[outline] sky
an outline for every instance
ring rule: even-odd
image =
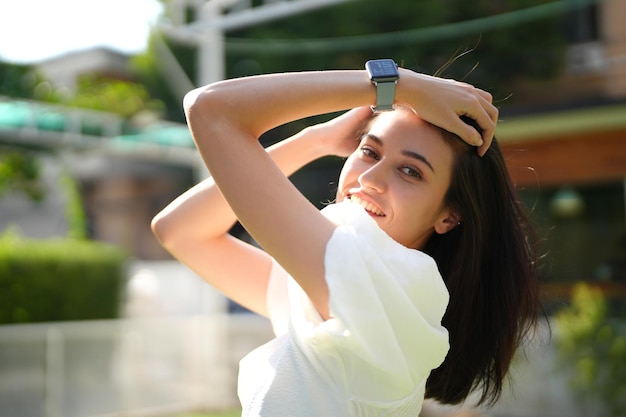
[[[23,64],[32,64],[73,51],[102,46],[130,54],[142,52],[147,44],[151,22],[155,22],[161,11],[161,5],[155,0],[0,0],[0,61]]]

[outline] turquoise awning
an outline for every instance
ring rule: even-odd
[[[116,114],[73,108],[50,104],[24,100],[16,100],[8,98],[0,99],[0,142],[9,141],[14,144],[19,144],[18,136],[21,130],[40,131],[44,133],[41,137],[39,145],[45,147],[46,138],[50,138],[49,133],[70,134],[83,136],[83,142],[96,139],[99,144],[103,141],[110,141],[120,144],[127,142],[132,145],[142,143],[168,147],[175,147],[194,148],[194,144],[186,125],[164,121],[160,121],[141,129],[133,126],[129,121]],[[55,146],[57,142],[50,142],[50,146]]]

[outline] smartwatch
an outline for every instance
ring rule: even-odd
[[[393,110],[393,104],[395,96],[395,90],[397,82],[399,78],[398,65],[391,59],[379,59],[375,60],[370,60],[366,62],[365,67],[368,73],[370,80],[376,87],[377,93],[376,104],[373,108],[374,112],[379,112]]]

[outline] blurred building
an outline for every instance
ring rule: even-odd
[[[624,262],[626,239],[625,213],[626,145],[626,27],[620,20],[626,13],[626,2],[622,0],[604,0],[570,11],[564,29],[569,41],[563,73],[554,81],[517,81],[511,87],[516,105],[504,104],[497,133],[512,175],[539,224],[546,230],[550,264],[548,275],[552,282],[572,282],[583,279],[607,282],[626,282]],[[10,103],[0,100],[0,136],[1,141],[31,142],[57,149],[63,147],[74,150],[64,154],[64,161],[80,184],[92,237],[122,245],[140,259],[162,259],[168,257],[149,232],[149,221],[156,212],[197,179],[199,162],[185,126],[151,120],[137,121],[134,131],[128,132],[128,122],[114,115],[44,106],[39,103]],[[37,67],[56,85],[71,89],[79,75],[96,73],[119,79],[129,79],[128,56],[101,48],[62,56],[40,63]],[[294,181],[319,203],[332,197],[332,184],[318,189],[320,172],[332,183],[337,173],[337,167],[319,162],[312,170],[299,172]],[[24,114],[20,123],[11,119],[17,107]],[[65,121],[49,127],[54,115]],[[6,227],[0,216],[0,228]],[[308,181],[313,174],[318,181]]]
[[[76,180],[88,221],[87,228],[89,237],[121,246],[133,256],[142,259],[162,259],[168,257],[149,230],[150,219],[166,204],[192,184],[197,159],[189,133],[184,125],[162,121],[145,114],[129,121],[115,114],[5,97],[0,97],[0,143],[20,149],[33,149],[41,151],[42,179],[47,190],[46,198],[36,205],[18,192],[0,199],[0,231],[13,225],[28,237],[63,237],[67,231],[67,196],[60,183],[66,174]],[[109,79],[132,80],[128,56],[105,48],[98,48],[71,53],[41,62],[35,68],[58,90],[73,90],[79,77],[86,75],[100,75]]]
[[[546,237],[547,265],[546,274],[549,283],[565,283],[550,286],[555,297],[565,296],[569,283],[579,280],[599,281],[610,289],[609,293],[623,296],[626,283],[626,228],[625,224],[626,156],[626,27],[622,21],[626,13],[626,3],[622,0],[609,0],[590,4],[581,9],[569,13],[565,29],[569,42],[564,70],[558,79],[544,82],[523,82],[513,87],[517,105],[506,108],[501,117],[498,133],[512,175]]]
[[[129,56],[104,47],[99,47],[70,53],[47,59],[35,65],[35,69],[45,75],[48,80],[58,88],[67,88],[71,90],[75,88],[77,80],[83,75],[88,75],[95,74],[105,76],[108,78],[129,80]]]
[[[544,235],[547,264],[545,289],[552,303],[568,297],[571,283],[581,280],[598,282],[613,299],[615,309],[626,315],[626,167],[626,26],[621,21],[626,14],[626,0],[603,0],[570,13],[566,30],[569,40],[566,65],[558,79],[543,82],[523,80],[511,86],[517,104],[504,106],[497,134],[513,178]],[[78,181],[88,219],[90,237],[125,247],[134,257],[144,260],[170,259],[149,231],[151,217],[199,178],[199,160],[185,126],[156,120],[135,121],[134,127],[116,115],[0,97],[0,143],[47,150],[43,173],[49,189],[48,198],[38,206],[15,194],[0,200],[0,232],[14,222],[30,237],[62,236],[67,232],[65,189],[58,183],[66,172]],[[164,275],[150,275],[149,269],[160,262],[135,263],[129,290],[135,296],[127,306],[129,315],[140,316],[161,309],[172,315],[207,310],[207,306],[222,306],[202,293],[200,282],[168,263],[159,266]],[[128,79],[128,57],[106,49],[95,49],[44,61],[38,67],[54,84],[71,89],[79,75],[97,73],[115,78]],[[578,415],[579,409],[563,409],[561,386],[544,351],[539,351],[530,362],[538,366],[519,384],[520,398],[535,400],[503,404],[498,411],[503,415],[528,415],[528,407],[555,407],[551,415]],[[294,182],[318,203],[330,197],[337,167],[322,162],[294,177]],[[138,358],[151,359],[134,343],[133,371],[143,364]],[[228,345],[239,354],[258,343],[254,342]],[[163,372],[168,384],[182,378]],[[197,360],[188,360],[197,376]],[[186,329],[175,322],[169,325],[175,330]],[[164,344],[143,343],[147,349]],[[250,328],[240,332],[250,338]],[[171,275],[179,278],[175,283],[168,279]],[[197,338],[184,346],[197,345]],[[329,181],[319,181],[321,172]],[[194,328],[185,334],[200,333]]]

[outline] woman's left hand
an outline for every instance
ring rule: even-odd
[[[486,152],[490,145],[494,135],[498,118],[498,110],[492,103],[492,97],[490,93],[466,83],[416,73],[409,71],[402,74],[399,83],[407,83],[415,86],[417,92],[410,95],[407,99],[401,100],[411,106],[425,120],[442,128],[456,134],[469,144],[478,147],[478,154],[482,156]],[[466,116],[476,121],[482,130],[482,134],[461,120],[461,116]]]

